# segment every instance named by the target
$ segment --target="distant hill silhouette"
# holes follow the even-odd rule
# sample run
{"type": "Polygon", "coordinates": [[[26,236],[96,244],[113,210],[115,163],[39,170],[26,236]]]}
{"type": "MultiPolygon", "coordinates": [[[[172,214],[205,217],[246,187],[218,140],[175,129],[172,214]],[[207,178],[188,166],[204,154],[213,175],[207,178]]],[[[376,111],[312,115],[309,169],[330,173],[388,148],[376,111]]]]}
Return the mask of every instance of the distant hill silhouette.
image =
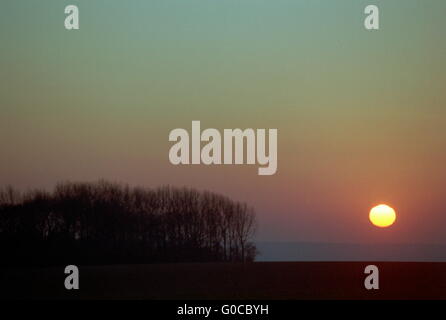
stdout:
{"type": "Polygon", "coordinates": [[[256,259],[258,261],[403,261],[436,262],[446,262],[446,245],[422,244],[396,244],[388,243],[366,244],[344,243],[290,242],[257,242],[256,244],[260,252],[256,259]]]}
{"type": "Polygon", "coordinates": [[[64,264],[69,263],[93,264],[171,262],[222,261],[253,261],[256,254],[256,248],[250,240],[255,230],[255,212],[245,204],[233,201],[221,195],[187,188],[161,187],[153,189],[132,187],[104,181],[93,183],[75,183],[67,182],[58,184],[52,192],[35,191],[22,194],[10,187],[0,190],[0,249],[2,256],[0,265],[19,265],[23,266],[64,264]]]}

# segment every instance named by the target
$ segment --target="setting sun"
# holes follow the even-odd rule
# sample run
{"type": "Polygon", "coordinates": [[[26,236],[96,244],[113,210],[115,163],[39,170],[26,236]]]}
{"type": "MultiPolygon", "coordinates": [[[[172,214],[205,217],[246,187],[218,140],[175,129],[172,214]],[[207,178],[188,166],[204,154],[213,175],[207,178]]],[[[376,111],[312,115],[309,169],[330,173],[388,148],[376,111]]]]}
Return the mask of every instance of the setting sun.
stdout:
{"type": "Polygon", "coordinates": [[[375,226],[385,228],[383,227],[388,227],[392,225],[395,221],[396,219],[396,214],[394,209],[389,206],[384,204],[380,204],[380,205],[374,207],[370,210],[369,217],[370,220],[375,226]]]}

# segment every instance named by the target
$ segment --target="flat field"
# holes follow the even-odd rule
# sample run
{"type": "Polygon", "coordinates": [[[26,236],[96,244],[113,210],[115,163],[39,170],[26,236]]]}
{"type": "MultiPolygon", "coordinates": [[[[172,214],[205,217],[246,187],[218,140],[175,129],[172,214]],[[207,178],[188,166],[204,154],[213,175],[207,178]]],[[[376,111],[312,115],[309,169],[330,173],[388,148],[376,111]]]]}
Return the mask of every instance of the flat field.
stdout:
{"type": "Polygon", "coordinates": [[[66,290],[64,286],[64,267],[38,268],[0,268],[0,281],[1,291],[0,298],[7,299],[234,299],[446,299],[446,263],[406,262],[255,262],[243,264],[221,263],[196,263],[98,266],[79,266],[80,290],[66,290]],[[369,263],[379,267],[379,290],[366,290],[364,286],[364,269],[369,263]]]}

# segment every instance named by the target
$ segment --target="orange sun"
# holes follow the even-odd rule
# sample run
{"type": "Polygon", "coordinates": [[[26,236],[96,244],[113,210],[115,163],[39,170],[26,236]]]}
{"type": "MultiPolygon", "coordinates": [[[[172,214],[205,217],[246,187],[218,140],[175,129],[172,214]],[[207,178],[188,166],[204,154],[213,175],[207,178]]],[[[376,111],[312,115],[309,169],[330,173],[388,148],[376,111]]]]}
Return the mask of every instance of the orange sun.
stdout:
{"type": "Polygon", "coordinates": [[[384,204],[381,204],[374,207],[370,210],[369,217],[370,220],[375,226],[383,228],[391,226],[395,221],[396,219],[396,214],[394,209],[389,206],[384,204]]]}

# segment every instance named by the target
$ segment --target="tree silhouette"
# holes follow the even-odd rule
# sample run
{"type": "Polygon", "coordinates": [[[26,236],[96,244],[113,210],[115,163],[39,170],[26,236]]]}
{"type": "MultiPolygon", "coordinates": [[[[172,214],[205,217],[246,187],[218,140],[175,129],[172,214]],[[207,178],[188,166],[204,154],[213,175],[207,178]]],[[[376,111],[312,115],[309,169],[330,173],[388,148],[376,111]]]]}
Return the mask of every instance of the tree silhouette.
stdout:
{"type": "Polygon", "coordinates": [[[0,191],[0,248],[2,256],[1,265],[51,265],[72,262],[87,264],[213,261],[253,261],[258,251],[250,240],[254,233],[256,224],[254,210],[243,203],[235,202],[224,196],[209,192],[201,192],[188,188],[177,188],[166,186],[153,189],[126,186],[104,181],[93,183],[59,183],[51,193],[37,190],[23,194],[8,186],[0,191]]]}

